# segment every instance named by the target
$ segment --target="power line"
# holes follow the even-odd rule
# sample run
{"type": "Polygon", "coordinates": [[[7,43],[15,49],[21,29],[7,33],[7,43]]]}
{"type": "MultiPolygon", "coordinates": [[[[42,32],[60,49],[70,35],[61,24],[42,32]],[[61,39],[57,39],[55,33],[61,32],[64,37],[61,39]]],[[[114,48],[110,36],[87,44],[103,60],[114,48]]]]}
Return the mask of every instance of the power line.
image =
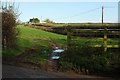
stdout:
{"type": "Polygon", "coordinates": [[[104,8],[118,8],[115,6],[104,6],[104,8]]]}
{"type": "MultiPolygon", "coordinates": [[[[91,12],[93,12],[99,9],[101,9],[101,7],[96,7],[98,8],[91,9],[87,11],[86,11],[73,15],[61,18],[57,18],[59,19],[63,19],[62,20],[75,17],[87,14],[91,12]]],[[[104,10],[106,8],[117,8],[114,6],[104,6],[104,10]]]]}
{"type": "Polygon", "coordinates": [[[102,7],[98,7],[87,11],[82,12],[78,14],[73,15],[61,18],[57,18],[60,19],[64,19],[76,17],[82,15],[87,14],[91,12],[93,12],[101,8],[102,7]]]}

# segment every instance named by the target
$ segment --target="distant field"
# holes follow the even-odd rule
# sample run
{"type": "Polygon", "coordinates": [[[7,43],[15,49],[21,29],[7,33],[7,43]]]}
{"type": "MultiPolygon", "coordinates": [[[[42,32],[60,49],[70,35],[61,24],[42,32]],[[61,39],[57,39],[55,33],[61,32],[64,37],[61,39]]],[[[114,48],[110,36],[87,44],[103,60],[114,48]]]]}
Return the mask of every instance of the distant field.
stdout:
{"type": "Polygon", "coordinates": [[[66,25],[63,23],[47,23],[43,25],[43,26],[56,27],[62,27],[66,25]]]}
{"type": "Polygon", "coordinates": [[[109,28],[114,29],[119,28],[120,30],[119,25],[118,23],[103,23],[105,24],[97,23],[46,23],[44,24],[35,24],[39,26],[40,25],[42,25],[48,27],[64,27],[68,25],[72,27],[73,28],[101,28],[99,29],[104,28],[105,25],[108,29],[109,28]]]}
{"type": "Polygon", "coordinates": [[[104,32],[100,30],[102,29],[103,30],[105,28],[107,28],[108,32],[109,33],[107,33],[109,38],[116,38],[114,37],[118,38],[120,35],[119,30],[120,32],[120,26],[119,28],[118,23],[103,23],[105,24],[97,23],[65,23],[67,24],[63,23],[44,23],[46,24],[42,24],[42,26],[37,25],[36,29],[37,28],[41,28],[40,29],[48,31],[59,34],[66,35],[67,33],[67,27],[69,29],[73,29],[71,30],[75,29],[80,30],[81,28],[82,32],[78,33],[74,32],[73,36],[74,35],[84,37],[103,37],[104,36],[104,32]],[[99,31],[94,31],[95,29],[99,31]],[[92,29],[90,30],[87,29],[92,29]],[[93,32],[92,30],[93,28],[93,32]],[[85,30],[82,30],[83,29],[85,30]]]}

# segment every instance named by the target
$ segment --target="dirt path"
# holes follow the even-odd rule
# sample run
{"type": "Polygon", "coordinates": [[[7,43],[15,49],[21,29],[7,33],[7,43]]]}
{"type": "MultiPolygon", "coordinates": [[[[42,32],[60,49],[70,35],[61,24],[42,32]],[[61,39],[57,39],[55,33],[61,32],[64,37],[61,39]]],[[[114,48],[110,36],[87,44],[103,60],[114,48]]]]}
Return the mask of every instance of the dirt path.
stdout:
{"type": "MultiPolygon", "coordinates": [[[[84,75],[70,74],[71,73],[67,74],[69,73],[55,72],[49,72],[38,69],[31,69],[20,67],[13,66],[9,65],[4,65],[2,66],[3,68],[3,72],[1,73],[3,73],[2,77],[5,78],[95,78],[100,79],[98,78],[102,79],[103,79],[103,78],[103,77],[92,76],[84,75]]],[[[105,79],[113,80],[110,78],[104,78],[104,79],[107,80],[105,79]]]]}
{"type": "Polygon", "coordinates": [[[29,68],[34,68],[32,69],[37,68],[38,68],[48,71],[56,71],[57,69],[56,70],[57,67],[56,62],[52,60],[48,59],[44,64],[40,65],[36,63],[31,62],[26,59],[28,55],[29,56],[31,54],[33,54],[33,56],[38,48],[37,46],[33,46],[33,47],[27,49],[21,54],[17,56],[12,58],[10,57],[3,57],[3,61],[2,59],[4,65],[5,64],[6,64],[18,66],[29,68]]]}

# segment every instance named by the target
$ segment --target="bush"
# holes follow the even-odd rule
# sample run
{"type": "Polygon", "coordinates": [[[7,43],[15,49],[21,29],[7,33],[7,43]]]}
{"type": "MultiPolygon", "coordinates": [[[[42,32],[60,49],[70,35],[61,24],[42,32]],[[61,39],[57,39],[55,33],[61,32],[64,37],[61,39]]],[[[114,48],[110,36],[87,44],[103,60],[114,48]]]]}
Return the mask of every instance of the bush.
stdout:
{"type": "Polygon", "coordinates": [[[83,45],[85,46],[73,47],[72,46],[69,50],[65,51],[65,55],[64,53],[62,60],[65,62],[61,62],[64,64],[60,66],[66,67],[65,68],[65,70],[68,66],[68,69],[71,69],[71,66],[68,64],[66,63],[71,63],[72,65],[72,69],[73,67],[75,71],[77,69],[78,71],[85,72],[86,74],[90,73],[88,74],[107,74],[107,75],[111,73],[111,74],[116,73],[117,75],[120,71],[120,54],[115,52],[111,53],[109,51],[105,53],[104,51],[103,53],[103,48],[95,48],[87,46],[83,45]],[[65,65],[66,64],[68,65],[65,65]]]}
{"type": "Polygon", "coordinates": [[[16,28],[16,20],[18,16],[16,12],[15,11],[14,6],[13,6],[8,3],[6,3],[6,6],[2,5],[2,12],[0,14],[2,14],[2,47],[5,48],[15,48],[16,46],[16,36],[18,33],[17,29],[16,28]]]}
{"type": "Polygon", "coordinates": [[[65,61],[60,61],[59,64],[60,65],[60,69],[65,70],[63,71],[71,70],[73,68],[73,64],[69,62],[65,61]]]}
{"type": "Polygon", "coordinates": [[[3,49],[4,47],[11,48],[12,48],[16,46],[16,37],[15,24],[15,20],[13,14],[9,13],[2,13],[2,39],[3,49]]]}

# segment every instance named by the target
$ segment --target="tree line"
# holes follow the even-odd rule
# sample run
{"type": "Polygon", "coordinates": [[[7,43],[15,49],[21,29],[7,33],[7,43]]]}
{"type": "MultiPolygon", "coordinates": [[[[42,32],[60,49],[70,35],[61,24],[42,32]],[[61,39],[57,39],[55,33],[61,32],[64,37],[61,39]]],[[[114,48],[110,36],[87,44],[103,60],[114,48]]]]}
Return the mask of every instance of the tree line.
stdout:
{"type": "MultiPolygon", "coordinates": [[[[40,19],[36,18],[31,18],[29,21],[29,23],[40,23],[40,19]]],[[[51,23],[55,23],[53,21],[47,18],[48,19],[46,19],[42,22],[51,23]]]]}

